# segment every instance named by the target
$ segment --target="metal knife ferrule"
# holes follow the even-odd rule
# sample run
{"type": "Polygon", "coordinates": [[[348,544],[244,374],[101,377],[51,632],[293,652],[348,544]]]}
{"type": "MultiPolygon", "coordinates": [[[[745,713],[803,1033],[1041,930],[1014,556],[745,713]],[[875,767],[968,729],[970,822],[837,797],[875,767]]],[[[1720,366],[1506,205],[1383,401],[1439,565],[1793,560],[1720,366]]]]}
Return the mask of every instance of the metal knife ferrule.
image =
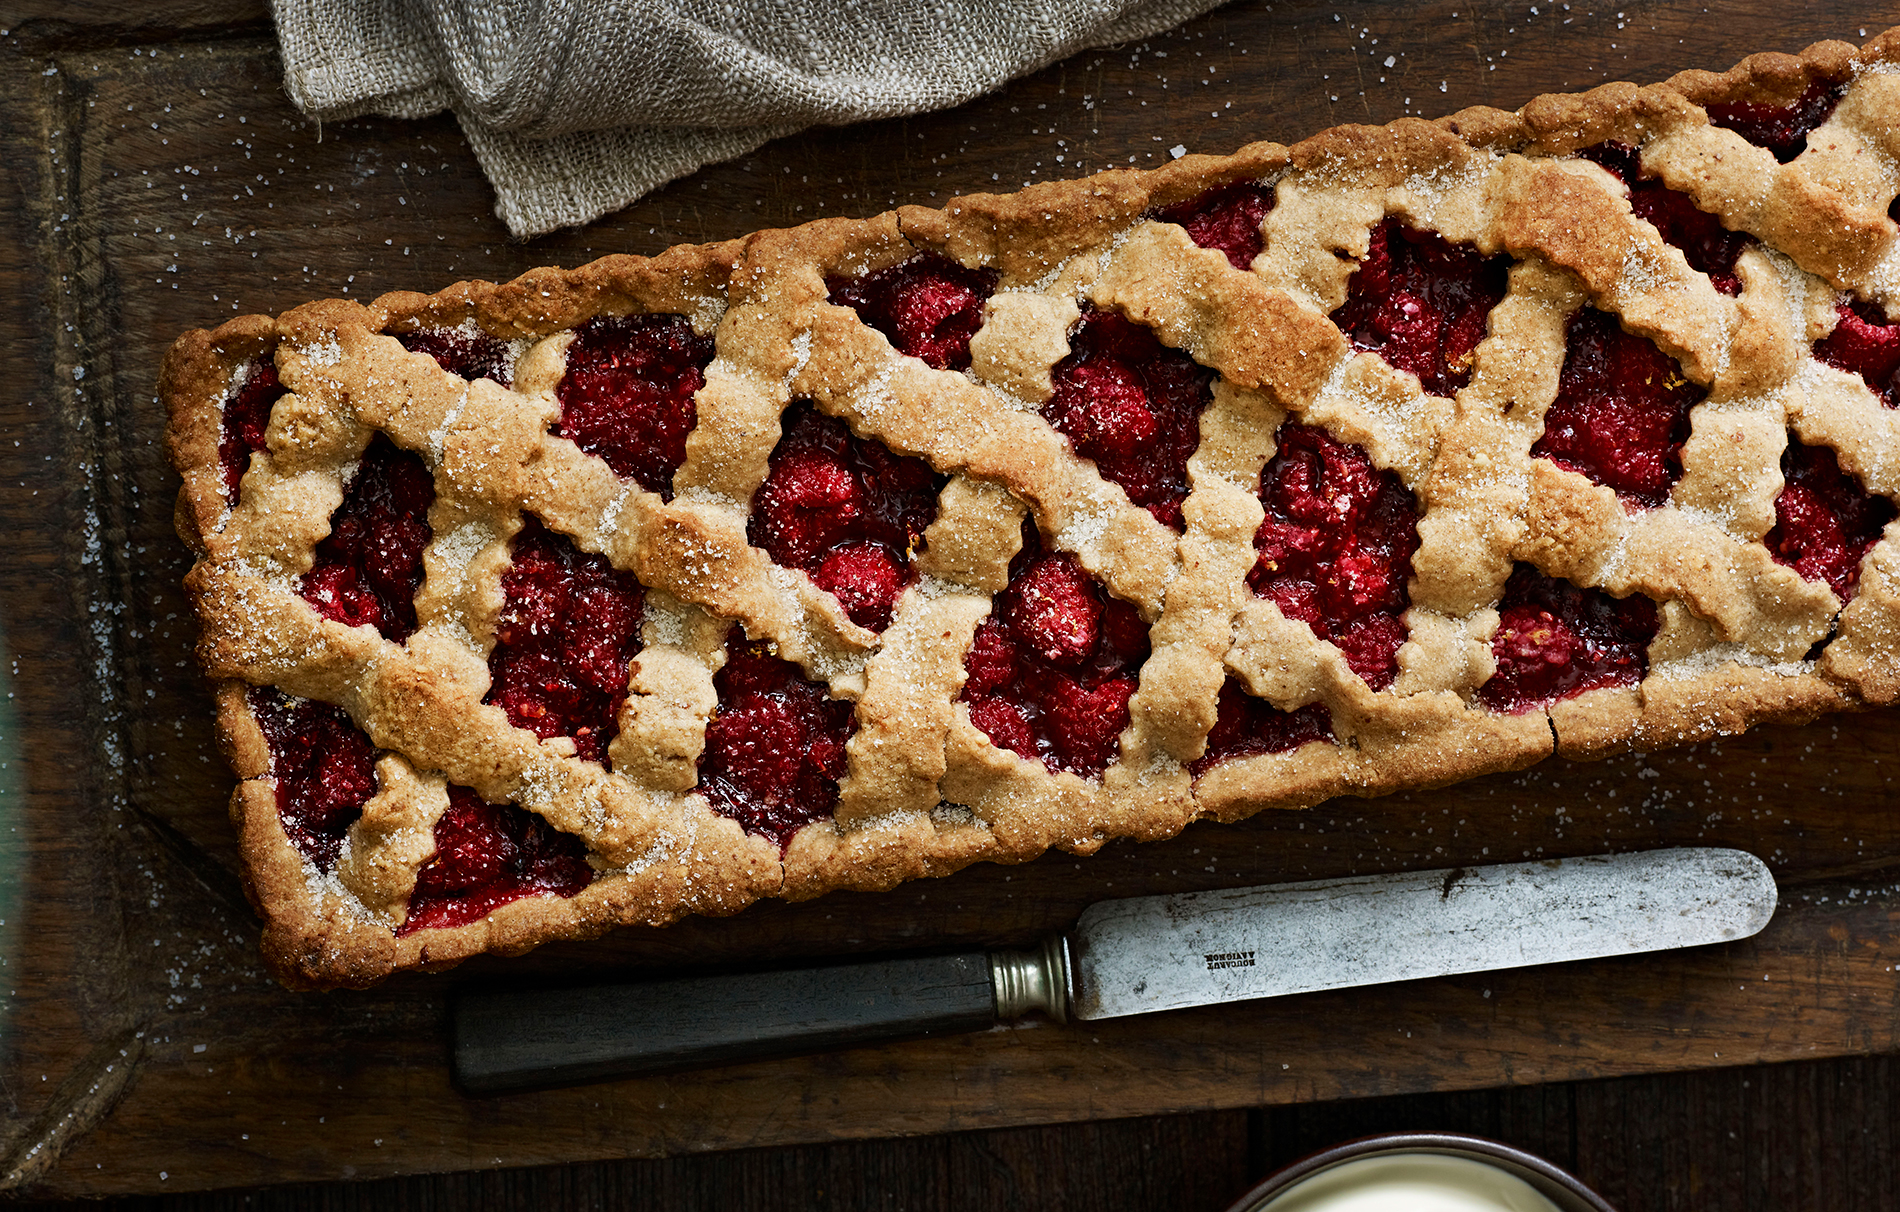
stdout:
{"type": "Polygon", "coordinates": [[[1067,1022],[1070,991],[1070,971],[1067,939],[1061,935],[1050,935],[1038,948],[1031,950],[997,950],[988,953],[998,1021],[1010,1021],[1040,1010],[1058,1023],[1067,1022]]]}

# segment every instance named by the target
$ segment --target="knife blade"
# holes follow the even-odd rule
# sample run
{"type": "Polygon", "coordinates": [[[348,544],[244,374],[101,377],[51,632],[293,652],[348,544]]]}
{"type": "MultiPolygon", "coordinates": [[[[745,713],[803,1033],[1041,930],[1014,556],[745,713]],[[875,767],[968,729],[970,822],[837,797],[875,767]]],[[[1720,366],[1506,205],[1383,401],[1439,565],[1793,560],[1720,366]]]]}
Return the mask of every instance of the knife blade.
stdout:
{"type": "Polygon", "coordinates": [[[470,1093],[494,1093],[836,1049],[879,1041],[984,1028],[1033,1013],[1090,1020],[1320,990],[1734,941],[1759,932],[1771,918],[1778,896],[1773,878],[1759,858],[1737,849],[1681,848],[1627,854],[1389,874],[1108,901],[1087,908],[1071,930],[1033,948],[898,958],[788,971],[727,974],[562,990],[490,990],[464,994],[453,1005],[455,1078],[470,1093]]]}

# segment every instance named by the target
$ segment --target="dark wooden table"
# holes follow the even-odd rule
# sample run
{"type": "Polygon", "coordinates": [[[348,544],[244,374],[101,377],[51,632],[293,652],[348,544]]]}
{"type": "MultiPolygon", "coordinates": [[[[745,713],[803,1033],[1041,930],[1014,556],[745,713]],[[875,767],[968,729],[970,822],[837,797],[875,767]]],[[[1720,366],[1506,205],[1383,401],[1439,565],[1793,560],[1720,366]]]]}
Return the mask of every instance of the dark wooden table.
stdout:
{"type": "Polygon", "coordinates": [[[1258,137],[1290,141],[1338,121],[1383,120],[1730,63],[1749,52],[1873,34],[1880,16],[1845,4],[1694,4],[1242,3],[1140,45],[1084,53],[953,112],[795,136],[678,182],[602,223],[522,244],[506,240],[475,162],[451,119],[308,124],[283,97],[266,12],[247,3],[17,0],[0,18],[0,173],[7,189],[0,306],[0,514],[9,545],[0,568],[0,966],[0,1190],[42,1201],[120,1196],[170,1207],[235,1207],[239,1197],[168,1193],[363,1180],[365,1187],[283,1187],[249,1206],[652,1206],[1220,1208],[1274,1164],[1363,1130],[1456,1127],[1505,1137],[1575,1167],[1626,1207],[1881,1207],[1894,1199],[1894,1052],[1900,1049],[1900,821],[1886,793],[1900,759],[1895,712],[1872,713],[1587,766],[1562,762],[1449,790],[1194,828],[1174,842],[967,872],[882,895],[845,895],[562,947],[352,994],[291,995],[263,976],[237,878],[205,693],[195,678],[152,381],[163,347],[183,328],[335,294],[363,297],[754,230],[1165,158],[1173,145],[1218,153],[1258,137]],[[444,1000],[454,986],[644,973],[1037,937],[1103,896],[1688,843],[1743,845],[1767,858],[1784,884],[1784,910],[1760,938],[1725,948],[1429,982],[1065,1028],[1046,1025],[514,1098],[464,1099],[447,1081],[444,1000]]]}

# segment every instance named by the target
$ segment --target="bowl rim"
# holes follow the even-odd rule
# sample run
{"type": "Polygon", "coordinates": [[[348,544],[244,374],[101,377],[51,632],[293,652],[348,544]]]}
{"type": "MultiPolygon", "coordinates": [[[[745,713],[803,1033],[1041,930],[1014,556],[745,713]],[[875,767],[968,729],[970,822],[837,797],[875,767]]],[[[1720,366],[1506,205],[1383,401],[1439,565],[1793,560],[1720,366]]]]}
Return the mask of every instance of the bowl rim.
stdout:
{"type": "Polygon", "coordinates": [[[1364,1157],[1396,1153],[1432,1153],[1480,1160],[1523,1180],[1566,1212],[1616,1212],[1612,1205],[1564,1169],[1539,1156],[1492,1138],[1453,1132],[1388,1132],[1352,1139],[1309,1154],[1272,1173],[1231,1205],[1227,1212],[1256,1212],[1270,1199],[1318,1173],[1364,1157]]]}

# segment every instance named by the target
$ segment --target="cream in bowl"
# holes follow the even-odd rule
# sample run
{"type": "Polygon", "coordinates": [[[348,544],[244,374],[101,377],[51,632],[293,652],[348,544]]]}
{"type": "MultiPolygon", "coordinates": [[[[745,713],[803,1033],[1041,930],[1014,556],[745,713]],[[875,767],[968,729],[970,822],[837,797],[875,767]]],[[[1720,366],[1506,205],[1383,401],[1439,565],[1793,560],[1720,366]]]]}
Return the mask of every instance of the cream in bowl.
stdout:
{"type": "Polygon", "coordinates": [[[1499,1142],[1459,1134],[1411,1133],[1368,1138],[1339,1145],[1287,1166],[1261,1183],[1231,1208],[1229,1212],[1612,1212],[1608,1204],[1574,1177],[1546,1160],[1499,1142]]]}

